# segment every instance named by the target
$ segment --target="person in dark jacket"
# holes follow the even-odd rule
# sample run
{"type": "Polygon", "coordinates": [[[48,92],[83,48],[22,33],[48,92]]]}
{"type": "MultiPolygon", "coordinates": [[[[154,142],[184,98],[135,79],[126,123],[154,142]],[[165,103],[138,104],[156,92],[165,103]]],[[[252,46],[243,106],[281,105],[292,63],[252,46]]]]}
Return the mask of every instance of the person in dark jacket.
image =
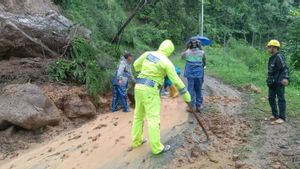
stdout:
{"type": "Polygon", "coordinates": [[[285,91],[285,87],[288,85],[289,81],[289,73],[287,64],[286,64],[284,55],[279,51],[280,47],[280,42],[277,40],[271,40],[267,45],[268,50],[271,55],[268,62],[268,75],[267,82],[269,89],[269,103],[271,107],[272,113],[272,117],[269,119],[272,120],[272,124],[279,124],[283,123],[286,119],[286,108],[285,91]],[[276,100],[276,96],[278,100],[278,104],[277,106],[276,100]],[[278,110],[279,107],[279,112],[278,110]]]}
{"type": "Polygon", "coordinates": [[[118,107],[119,103],[121,103],[123,111],[124,112],[130,112],[127,101],[127,94],[128,82],[130,78],[134,83],[135,81],[135,79],[132,72],[131,65],[133,60],[133,56],[129,53],[125,53],[121,58],[120,63],[113,79],[113,91],[112,108],[112,112],[114,112],[118,111],[118,107]]]}

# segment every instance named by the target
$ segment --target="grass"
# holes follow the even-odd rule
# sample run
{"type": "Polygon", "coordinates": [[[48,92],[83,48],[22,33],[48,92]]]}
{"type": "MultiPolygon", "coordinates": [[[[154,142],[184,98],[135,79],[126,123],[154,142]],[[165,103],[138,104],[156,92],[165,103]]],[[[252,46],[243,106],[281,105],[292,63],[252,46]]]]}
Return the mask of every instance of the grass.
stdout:
{"type": "MultiPolygon", "coordinates": [[[[247,52],[253,52],[252,56],[246,56],[248,57],[252,57],[253,59],[258,61],[256,65],[247,63],[247,61],[241,56],[236,53],[237,48],[241,48],[241,46],[237,46],[233,49],[215,48],[207,48],[207,57],[208,63],[207,70],[207,74],[216,77],[220,79],[226,83],[231,85],[235,87],[242,87],[248,84],[253,84],[258,87],[262,90],[262,94],[253,94],[251,95],[255,100],[250,107],[255,116],[260,118],[261,117],[270,114],[270,110],[267,99],[268,89],[265,81],[267,73],[266,71],[267,59],[268,57],[266,53],[262,51],[258,51],[249,47],[251,49],[247,52]],[[249,66],[253,65],[254,68],[249,66]]],[[[287,113],[290,118],[296,118],[300,113],[300,104],[298,104],[300,99],[299,83],[293,81],[293,77],[295,77],[295,74],[299,74],[299,72],[293,72],[290,86],[286,88],[287,113]]]]}
{"type": "MultiPolygon", "coordinates": [[[[225,83],[237,88],[240,88],[244,86],[249,84],[253,84],[261,89],[263,93],[257,94],[249,93],[249,101],[252,100],[249,108],[250,108],[249,112],[253,114],[255,118],[261,118],[270,116],[270,109],[267,98],[268,91],[268,87],[266,86],[267,66],[267,62],[269,56],[267,52],[250,47],[242,43],[232,40],[226,48],[218,46],[210,47],[205,48],[207,60],[206,74],[217,78],[221,80],[225,83]]],[[[286,89],[287,115],[289,119],[300,119],[298,116],[300,115],[300,83],[299,79],[300,75],[300,71],[292,70],[290,84],[286,89]]],[[[173,63],[178,66],[182,68],[184,67],[184,62],[180,58],[178,53],[173,59],[173,63]]],[[[289,60],[288,56],[286,60],[289,60]]]]}

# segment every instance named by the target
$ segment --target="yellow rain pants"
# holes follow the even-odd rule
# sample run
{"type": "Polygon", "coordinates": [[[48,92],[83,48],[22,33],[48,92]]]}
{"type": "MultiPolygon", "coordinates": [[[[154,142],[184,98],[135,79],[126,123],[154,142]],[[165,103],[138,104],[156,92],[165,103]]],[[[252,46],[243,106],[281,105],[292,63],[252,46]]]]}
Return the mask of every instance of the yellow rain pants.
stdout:
{"type": "Polygon", "coordinates": [[[174,50],[174,44],[169,40],[165,40],[160,46],[157,51],[150,52],[146,52],[137,59],[133,64],[135,71],[140,72],[137,78],[141,78],[153,81],[155,82],[155,86],[153,87],[143,84],[136,84],[135,89],[135,109],[132,128],[132,145],[134,148],[138,147],[142,144],[143,138],[143,129],[144,119],[146,119],[148,123],[148,131],[149,139],[153,155],[154,154],[158,154],[164,149],[164,145],[160,141],[160,101],[159,88],[163,83],[165,76],[168,76],[174,85],[179,89],[179,93],[182,95],[185,102],[191,102],[191,97],[184,84],[179,77],[176,72],[174,66],[168,57],[171,55],[174,50]]]}

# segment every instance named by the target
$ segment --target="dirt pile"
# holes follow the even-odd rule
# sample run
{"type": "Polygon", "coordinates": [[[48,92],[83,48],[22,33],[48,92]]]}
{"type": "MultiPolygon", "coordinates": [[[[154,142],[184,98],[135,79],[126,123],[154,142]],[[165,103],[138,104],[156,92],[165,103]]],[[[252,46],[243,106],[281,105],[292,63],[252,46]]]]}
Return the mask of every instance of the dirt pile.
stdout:
{"type": "Polygon", "coordinates": [[[248,143],[249,140],[248,135],[252,128],[252,124],[244,112],[244,102],[242,94],[229,86],[224,85],[219,81],[210,77],[206,77],[204,86],[205,88],[205,113],[199,115],[206,128],[211,139],[209,142],[205,142],[205,135],[201,129],[193,118],[189,121],[189,125],[183,133],[183,143],[174,153],[175,158],[163,168],[169,169],[174,168],[185,168],[190,169],[190,168],[213,169],[230,169],[234,168],[251,169],[256,169],[251,163],[244,161],[246,154],[243,150],[248,143]]]}
{"type": "Polygon", "coordinates": [[[44,71],[45,71],[47,64],[53,61],[53,59],[49,58],[17,58],[13,57],[8,60],[4,60],[0,61],[0,89],[6,85],[10,84],[11,83],[26,83],[32,81],[33,81],[37,84],[40,84],[46,82],[48,78],[47,77],[44,71]]]}
{"type": "Polygon", "coordinates": [[[233,116],[225,116],[220,113],[214,112],[210,112],[202,116],[202,121],[205,122],[205,125],[211,138],[210,142],[205,142],[205,136],[200,127],[199,127],[191,121],[191,125],[192,131],[184,131],[185,144],[181,145],[179,149],[176,150],[175,154],[176,158],[169,164],[165,167],[166,169],[177,168],[205,168],[209,169],[214,168],[238,168],[249,169],[254,167],[243,162],[238,158],[242,158],[243,154],[240,154],[235,150],[247,144],[248,140],[247,135],[251,128],[251,124],[246,121],[242,118],[237,118],[233,116]]]}
{"type": "Polygon", "coordinates": [[[106,94],[99,96],[99,100],[96,104],[93,100],[88,94],[84,86],[70,86],[55,84],[44,84],[43,86],[42,84],[42,89],[47,96],[52,100],[53,100],[55,104],[66,116],[71,118],[84,117],[91,117],[100,113],[108,112],[110,111],[110,107],[112,96],[111,92],[106,94]]]}

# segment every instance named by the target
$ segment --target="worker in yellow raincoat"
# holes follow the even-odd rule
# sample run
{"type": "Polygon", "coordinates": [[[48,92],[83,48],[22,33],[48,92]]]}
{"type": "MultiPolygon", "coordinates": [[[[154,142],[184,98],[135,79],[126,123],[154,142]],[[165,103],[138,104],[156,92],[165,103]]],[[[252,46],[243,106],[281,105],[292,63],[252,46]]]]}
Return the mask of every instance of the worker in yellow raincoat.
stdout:
{"type": "Polygon", "coordinates": [[[159,90],[162,85],[164,81],[164,77],[168,76],[172,82],[177,88],[182,96],[185,102],[188,103],[191,101],[191,97],[184,84],[177,74],[174,66],[168,57],[172,54],[175,48],[171,40],[165,40],[160,46],[158,50],[150,52],[146,52],[139,57],[134,63],[134,67],[135,71],[140,72],[136,80],[135,93],[135,105],[136,105],[133,122],[132,129],[132,145],[134,149],[142,145],[146,141],[143,138],[143,129],[144,119],[146,118],[148,125],[148,131],[151,148],[153,154],[160,154],[169,150],[170,150],[170,145],[164,146],[160,141],[160,97],[159,90]]]}

